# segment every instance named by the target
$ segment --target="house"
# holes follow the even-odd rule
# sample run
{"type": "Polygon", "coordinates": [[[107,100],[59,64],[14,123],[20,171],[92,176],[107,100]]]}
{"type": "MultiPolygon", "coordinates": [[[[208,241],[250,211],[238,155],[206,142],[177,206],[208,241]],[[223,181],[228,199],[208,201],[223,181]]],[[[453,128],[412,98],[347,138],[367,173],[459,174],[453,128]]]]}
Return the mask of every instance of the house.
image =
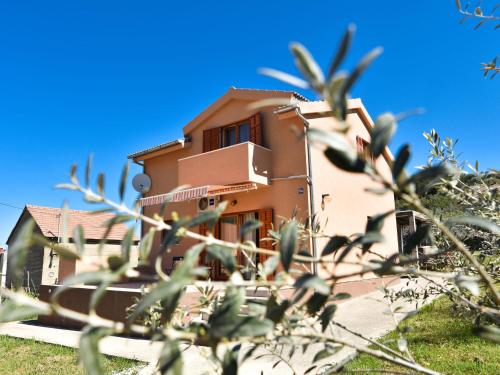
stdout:
{"type": "MultiPolygon", "coordinates": [[[[53,285],[61,283],[67,277],[78,273],[97,270],[102,265],[106,263],[108,257],[112,255],[119,255],[121,251],[121,241],[128,229],[125,224],[114,225],[103,248],[99,251],[99,244],[106,231],[106,222],[114,216],[108,213],[100,213],[96,214],[89,211],[67,210],[67,231],[68,243],[63,245],[77,250],[72,240],[75,226],[81,225],[83,229],[85,238],[85,250],[80,260],[63,259],[48,247],[35,244],[28,250],[25,264],[23,286],[38,293],[41,285],[53,285]]],[[[46,207],[26,205],[7,241],[9,248],[15,241],[21,228],[29,219],[33,219],[35,223],[35,231],[49,241],[62,243],[64,236],[62,232],[62,209],[46,207]]],[[[10,287],[12,278],[10,264],[7,264],[6,287],[10,287]]],[[[137,240],[132,250],[132,258],[137,264],[137,240]]]]}
{"type": "Polygon", "coordinates": [[[5,283],[6,265],[6,260],[5,262],[6,255],[6,251],[4,248],[0,247],[0,289],[5,287],[5,283]]]}
{"type": "MultiPolygon", "coordinates": [[[[295,92],[232,88],[184,126],[182,138],[137,152],[128,157],[142,166],[144,173],[150,176],[152,183],[151,189],[140,201],[145,214],[151,217],[158,212],[162,203],[169,200],[164,218],[171,221],[171,212],[193,216],[202,211],[213,209],[218,202],[223,200],[230,203],[214,230],[214,236],[228,241],[253,240],[262,248],[272,249],[272,243],[264,240],[273,226],[277,229],[283,217],[290,217],[294,211],[303,221],[315,214],[326,233],[350,235],[364,231],[369,216],[396,209],[393,194],[376,195],[365,190],[377,186],[367,176],[343,172],[333,165],[324,157],[323,148],[309,145],[302,135],[307,127],[331,130],[337,125],[327,104],[322,101],[310,101],[295,92]],[[262,227],[240,238],[239,228],[248,219],[257,219],[264,223],[262,227]],[[279,100],[279,104],[261,109],[252,108],[252,104],[264,100],[279,100]],[[171,193],[174,188],[184,185],[191,187],[171,193]]],[[[347,135],[359,152],[366,152],[373,123],[360,99],[349,100],[348,119],[353,126],[347,135]]],[[[390,215],[385,222],[382,232],[386,239],[385,243],[374,246],[373,250],[388,256],[398,252],[398,244],[395,215],[390,215]]],[[[195,241],[184,238],[164,255],[163,264],[168,273],[195,241]]],[[[387,149],[376,163],[386,177],[391,179],[390,162],[393,158],[387,149]]],[[[318,256],[327,242],[327,238],[316,238],[306,245],[310,252],[318,256]]],[[[221,264],[210,263],[211,278],[215,280],[228,279],[221,264]]],[[[159,233],[154,241],[152,257],[158,254],[162,237],[159,233]]],[[[350,273],[358,268],[345,266],[336,273],[350,273]]],[[[237,260],[243,268],[248,260],[240,254],[237,260]]],[[[202,224],[197,230],[206,235],[207,227],[202,224]]],[[[257,263],[265,261],[266,256],[260,256],[253,259],[257,263]]],[[[147,233],[149,226],[144,223],[141,234],[147,233]]],[[[348,259],[354,260],[356,253],[352,252],[348,259]]],[[[321,273],[325,270],[311,270],[321,273]]]]}

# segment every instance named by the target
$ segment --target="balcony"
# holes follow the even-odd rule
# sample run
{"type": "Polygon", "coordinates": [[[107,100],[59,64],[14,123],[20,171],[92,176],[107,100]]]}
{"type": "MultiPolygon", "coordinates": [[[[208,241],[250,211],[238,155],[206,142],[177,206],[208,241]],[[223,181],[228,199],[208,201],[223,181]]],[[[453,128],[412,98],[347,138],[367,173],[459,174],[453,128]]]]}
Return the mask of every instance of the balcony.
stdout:
{"type": "Polygon", "coordinates": [[[249,142],[239,144],[235,145],[200,154],[178,160],[178,185],[202,186],[207,185],[228,185],[248,182],[255,183],[262,185],[268,185],[271,177],[271,150],[249,142]]]}

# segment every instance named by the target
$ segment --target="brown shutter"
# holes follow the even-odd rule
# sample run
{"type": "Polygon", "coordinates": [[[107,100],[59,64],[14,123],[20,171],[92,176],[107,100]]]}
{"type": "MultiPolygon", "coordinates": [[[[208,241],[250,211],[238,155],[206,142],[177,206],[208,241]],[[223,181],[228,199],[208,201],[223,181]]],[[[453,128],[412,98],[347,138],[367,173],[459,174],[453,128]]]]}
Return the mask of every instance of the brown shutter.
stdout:
{"type": "Polygon", "coordinates": [[[263,145],[263,136],[262,117],[260,112],[253,115],[250,119],[250,142],[251,142],[258,145],[263,145]]]}
{"type": "MultiPolygon", "coordinates": [[[[270,237],[268,231],[272,229],[273,225],[273,209],[262,209],[258,211],[258,220],[262,222],[263,224],[259,229],[258,237],[259,243],[257,244],[260,248],[272,250],[273,246],[272,241],[270,240],[263,241],[264,238],[270,237]]],[[[264,262],[270,256],[262,254],[259,254],[259,263],[264,262]]]]}
{"type": "Polygon", "coordinates": [[[203,131],[203,152],[207,152],[210,151],[220,148],[220,127],[216,127],[218,128],[214,128],[208,129],[203,131]]]}

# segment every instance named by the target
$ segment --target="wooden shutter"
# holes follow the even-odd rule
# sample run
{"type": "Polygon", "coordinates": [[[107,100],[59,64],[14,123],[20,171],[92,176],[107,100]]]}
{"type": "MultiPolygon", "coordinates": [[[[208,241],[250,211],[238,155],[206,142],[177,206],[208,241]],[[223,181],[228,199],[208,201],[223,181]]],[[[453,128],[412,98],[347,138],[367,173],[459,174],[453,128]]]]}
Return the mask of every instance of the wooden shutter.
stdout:
{"type": "Polygon", "coordinates": [[[260,112],[253,115],[250,119],[250,142],[254,143],[255,144],[263,146],[263,136],[262,117],[260,112]]]}
{"type": "Polygon", "coordinates": [[[220,127],[216,127],[218,128],[213,128],[205,130],[204,129],[203,136],[203,152],[206,152],[218,149],[220,148],[220,127]]]}

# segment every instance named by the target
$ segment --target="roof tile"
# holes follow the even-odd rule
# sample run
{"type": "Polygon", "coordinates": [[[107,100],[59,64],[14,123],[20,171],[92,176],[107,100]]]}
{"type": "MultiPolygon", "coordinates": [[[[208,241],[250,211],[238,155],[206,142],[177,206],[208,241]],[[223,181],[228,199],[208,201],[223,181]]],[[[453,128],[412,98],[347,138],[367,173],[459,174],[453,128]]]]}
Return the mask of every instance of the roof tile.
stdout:
{"type": "MultiPolygon", "coordinates": [[[[80,225],[83,227],[85,238],[92,240],[100,240],[104,237],[106,230],[106,222],[115,216],[110,213],[94,213],[90,211],[74,210],[67,210],[67,237],[72,238],[75,226],[80,225]]],[[[63,237],[60,233],[62,209],[31,205],[27,205],[26,208],[41,230],[44,236],[52,238],[63,237]]],[[[127,225],[121,223],[113,226],[111,231],[107,238],[109,240],[122,240],[128,229],[127,225]]]]}

